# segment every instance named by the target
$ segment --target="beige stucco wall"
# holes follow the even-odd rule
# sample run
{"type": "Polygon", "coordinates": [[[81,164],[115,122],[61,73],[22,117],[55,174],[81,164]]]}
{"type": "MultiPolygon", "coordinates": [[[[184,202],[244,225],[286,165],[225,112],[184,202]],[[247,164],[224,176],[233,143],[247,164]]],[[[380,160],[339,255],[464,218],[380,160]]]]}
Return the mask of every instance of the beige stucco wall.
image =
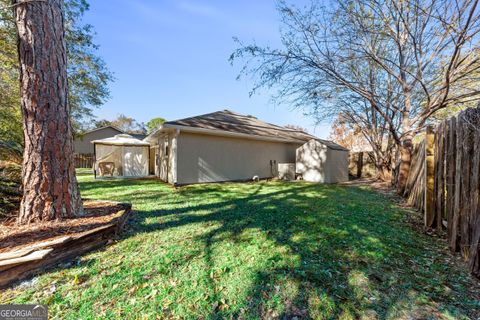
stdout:
{"type": "Polygon", "coordinates": [[[310,141],[300,147],[296,151],[296,173],[301,174],[303,179],[307,181],[314,182],[318,182],[322,183],[326,182],[326,174],[325,170],[327,159],[327,151],[328,149],[325,145],[318,143],[314,140],[310,140],[310,141]]]}
{"type": "Polygon", "coordinates": [[[92,141],[112,137],[116,135],[122,133],[110,127],[107,127],[84,134],[74,138],[74,152],[81,154],[94,154],[94,148],[91,142],[92,141]]]}
{"type": "Polygon", "coordinates": [[[296,172],[301,175],[305,181],[325,183],[334,183],[343,182],[348,180],[348,151],[333,150],[316,140],[310,140],[296,150],[296,172]]]}
{"type": "Polygon", "coordinates": [[[177,143],[177,150],[176,169],[177,176],[176,183],[181,184],[207,182],[241,180],[251,179],[255,176],[262,178],[272,177],[270,160],[276,160],[277,165],[279,163],[295,162],[295,150],[300,145],[285,143],[243,139],[239,138],[225,137],[193,133],[180,132],[177,143]]]}
{"type": "Polygon", "coordinates": [[[170,133],[159,136],[158,138],[155,150],[155,168],[154,173],[163,181],[170,183],[175,183],[176,177],[176,133],[170,133]]]}
{"type": "Polygon", "coordinates": [[[343,151],[331,149],[328,149],[327,153],[326,172],[326,183],[337,183],[344,182],[348,181],[349,151],[343,151]]]}

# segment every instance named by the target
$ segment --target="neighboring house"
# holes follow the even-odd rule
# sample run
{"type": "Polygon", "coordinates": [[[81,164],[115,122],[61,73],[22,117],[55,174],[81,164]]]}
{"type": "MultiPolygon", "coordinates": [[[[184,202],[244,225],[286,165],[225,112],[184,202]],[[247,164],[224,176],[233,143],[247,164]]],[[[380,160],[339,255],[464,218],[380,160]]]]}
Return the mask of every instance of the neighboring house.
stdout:
{"type": "Polygon", "coordinates": [[[124,132],[112,126],[103,127],[91,130],[75,136],[74,141],[74,153],[79,154],[94,154],[94,147],[91,141],[98,140],[113,137],[113,136],[124,133],[124,132]]]}
{"type": "Polygon", "coordinates": [[[207,114],[164,123],[159,128],[143,140],[150,144],[149,173],[157,176],[162,180],[176,185],[209,182],[250,180],[255,177],[266,178],[278,176],[279,164],[290,164],[284,167],[296,168],[296,174],[306,180],[310,181],[330,183],[340,182],[348,180],[348,150],[330,141],[320,139],[302,131],[287,128],[264,122],[252,116],[243,115],[227,110],[207,114]]]}

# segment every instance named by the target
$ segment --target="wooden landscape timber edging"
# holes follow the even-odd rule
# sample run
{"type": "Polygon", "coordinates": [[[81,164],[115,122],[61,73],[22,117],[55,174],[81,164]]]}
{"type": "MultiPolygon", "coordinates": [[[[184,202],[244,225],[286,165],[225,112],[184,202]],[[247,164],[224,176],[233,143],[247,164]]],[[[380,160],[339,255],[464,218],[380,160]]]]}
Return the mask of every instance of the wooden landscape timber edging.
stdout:
{"type": "Polygon", "coordinates": [[[16,281],[21,280],[39,273],[47,268],[51,267],[60,262],[68,260],[92,250],[97,249],[103,246],[122,230],[131,212],[131,204],[122,204],[126,208],[115,213],[110,223],[96,228],[69,236],[69,235],[52,240],[42,242],[13,251],[0,254],[0,288],[5,287],[16,281]]]}
{"type": "Polygon", "coordinates": [[[413,154],[411,168],[407,182],[405,195],[408,204],[424,212],[424,221],[426,227],[439,230],[446,229],[450,248],[453,253],[459,252],[467,263],[472,274],[480,277],[480,162],[480,107],[473,109],[466,109],[457,115],[440,123],[434,130],[427,128],[426,139],[416,146],[413,154]]]}

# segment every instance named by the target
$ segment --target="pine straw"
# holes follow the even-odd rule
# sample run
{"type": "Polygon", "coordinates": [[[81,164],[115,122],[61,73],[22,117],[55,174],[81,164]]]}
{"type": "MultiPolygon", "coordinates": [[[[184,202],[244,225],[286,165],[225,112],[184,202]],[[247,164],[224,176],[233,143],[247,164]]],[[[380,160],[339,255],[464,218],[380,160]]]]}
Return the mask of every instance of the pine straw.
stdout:
{"type": "Polygon", "coordinates": [[[85,200],[84,205],[86,215],[82,217],[76,218],[66,219],[62,221],[55,221],[43,222],[27,225],[16,225],[13,219],[6,221],[0,222],[0,252],[15,250],[40,242],[53,240],[64,236],[73,235],[109,224],[114,219],[115,213],[126,208],[123,204],[104,201],[97,201],[85,200]]]}

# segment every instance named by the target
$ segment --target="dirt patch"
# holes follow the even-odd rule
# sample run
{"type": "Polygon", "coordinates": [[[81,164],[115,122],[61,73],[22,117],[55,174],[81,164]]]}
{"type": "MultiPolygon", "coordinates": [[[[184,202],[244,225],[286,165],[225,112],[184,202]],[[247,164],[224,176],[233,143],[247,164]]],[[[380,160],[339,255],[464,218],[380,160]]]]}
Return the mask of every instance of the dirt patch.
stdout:
{"type": "Polygon", "coordinates": [[[390,195],[396,195],[395,189],[392,187],[391,183],[386,182],[373,178],[362,178],[358,179],[350,180],[349,181],[341,183],[342,185],[357,186],[367,186],[372,188],[382,193],[390,195]]]}
{"type": "Polygon", "coordinates": [[[104,201],[98,201],[84,200],[85,215],[81,217],[67,219],[60,221],[52,221],[20,226],[15,224],[15,219],[10,219],[0,222],[0,252],[3,252],[20,249],[24,247],[33,245],[39,242],[53,240],[68,235],[74,235],[112,223],[116,213],[127,208],[126,204],[104,201]]]}

